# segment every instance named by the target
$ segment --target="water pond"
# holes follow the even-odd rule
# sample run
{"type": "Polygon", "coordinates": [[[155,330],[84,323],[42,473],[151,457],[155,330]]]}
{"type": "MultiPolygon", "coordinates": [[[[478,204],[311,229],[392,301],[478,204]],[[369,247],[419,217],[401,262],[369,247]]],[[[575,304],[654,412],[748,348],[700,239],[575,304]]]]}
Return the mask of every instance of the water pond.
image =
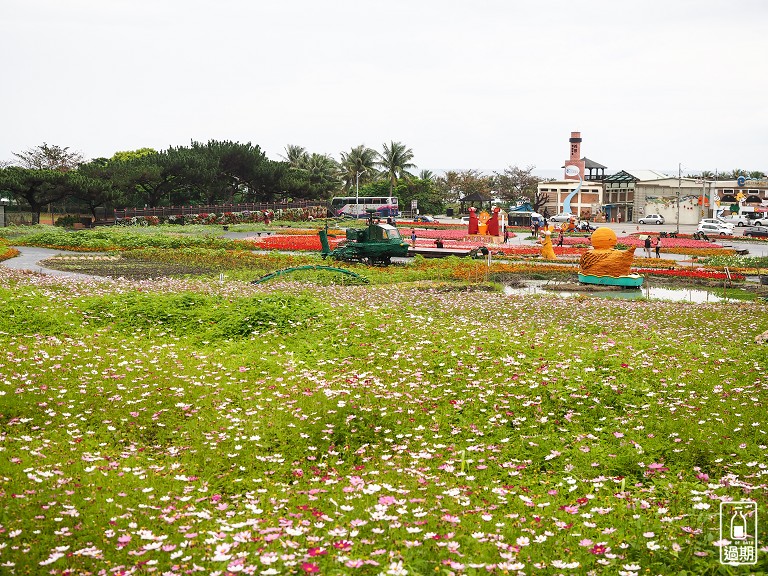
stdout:
{"type": "MultiPolygon", "coordinates": [[[[638,289],[630,290],[593,292],[573,290],[557,290],[547,289],[543,286],[553,283],[543,280],[529,280],[522,286],[504,286],[504,293],[508,295],[520,295],[543,294],[563,298],[581,296],[615,299],[634,300],[651,299],[697,303],[711,303],[731,301],[735,300],[733,293],[725,295],[722,289],[713,288],[709,289],[703,288],[675,288],[645,285],[638,289]]],[[[745,297],[747,292],[743,290],[745,297]]]]}

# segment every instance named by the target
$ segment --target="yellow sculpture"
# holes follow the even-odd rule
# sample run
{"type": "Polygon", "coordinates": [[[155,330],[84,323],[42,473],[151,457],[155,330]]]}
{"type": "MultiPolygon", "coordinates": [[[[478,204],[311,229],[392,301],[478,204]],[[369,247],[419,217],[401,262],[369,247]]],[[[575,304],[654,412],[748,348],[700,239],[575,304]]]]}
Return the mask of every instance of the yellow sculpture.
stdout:
{"type": "Polygon", "coordinates": [[[482,211],[478,217],[479,222],[478,229],[478,233],[481,235],[487,235],[487,224],[490,217],[487,211],[482,211]]]}
{"type": "Polygon", "coordinates": [[[555,259],[557,258],[553,248],[550,231],[545,231],[541,240],[542,246],[541,256],[545,259],[555,259]]]}
{"type": "Polygon", "coordinates": [[[584,253],[580,260],[580,273],[585,275],[618,277],[629,275],[634,255],[635,247],[624,250],[615,250],[617,239],[615,233],[609,227],[599,227],[591,236],[593,250],[584,253]]]}

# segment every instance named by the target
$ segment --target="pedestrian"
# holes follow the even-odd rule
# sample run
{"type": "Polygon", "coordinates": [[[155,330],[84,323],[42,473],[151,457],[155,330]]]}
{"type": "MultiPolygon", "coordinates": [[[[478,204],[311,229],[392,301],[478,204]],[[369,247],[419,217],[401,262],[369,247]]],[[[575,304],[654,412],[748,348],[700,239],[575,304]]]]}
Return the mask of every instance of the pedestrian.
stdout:
{"type": "Polygon", "coordinates": [[[537,237],[539,232],[539,224],[538,220],[535,220],[534,223],[534,236],[537,237]]]}
{"type": "Polygon", "coordinates": [[[651,258],[651,240],[650,236],[646,236],[646,237],[644,241],[644,246],[647,258],[651,258]]]}
{"type": "Polygon", "coordinates": [[[415,229],[412,229],[411,236],[412,245],[415,247],[416,239],[416,234],[415,229]]]}
{"type": "Polygon", "coordinates": [[[507,244],[509,240],[509,233],[508,228],[505,227],[504,232],[504,244],[507,244]]]}
{"type": "Polygon", "coordinates": [[[561,229],[558,235],[558,246],[561,247],[563,246],[564,238],[563,230],[561,229]]]}
{"type": "Polygon", "coordinates": [[[659,236],[656,241],[655,250],[656,258],[660,258],[660,250],[662,239],[661,241],[661,236],[659,236]]]}
{"type": "Polygon", "coordinates": [[[437,238],[435,242],[436,248],[438,248],[442,249],[444,246],[443,242],[441,238],[437,238]]]}

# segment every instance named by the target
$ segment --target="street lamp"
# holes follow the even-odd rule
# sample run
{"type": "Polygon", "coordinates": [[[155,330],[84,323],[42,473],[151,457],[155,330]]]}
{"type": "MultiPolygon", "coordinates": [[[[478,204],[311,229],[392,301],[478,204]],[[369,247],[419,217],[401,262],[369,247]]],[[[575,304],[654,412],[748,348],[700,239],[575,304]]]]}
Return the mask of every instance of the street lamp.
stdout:
{"type": "Polygon", "coordinates": [[[10,205],[10,200],[6,197],[2,197],[4,198],[0,198],[0,227],[6,227],[5,210],[5,206],[10,205]]]}

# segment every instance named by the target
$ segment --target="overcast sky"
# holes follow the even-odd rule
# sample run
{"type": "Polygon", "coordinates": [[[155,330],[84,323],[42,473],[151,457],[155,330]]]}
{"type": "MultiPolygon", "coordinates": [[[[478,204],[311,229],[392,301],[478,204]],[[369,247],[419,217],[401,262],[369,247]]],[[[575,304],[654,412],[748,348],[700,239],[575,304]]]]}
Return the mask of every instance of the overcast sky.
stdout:
{"type": "Polygon", "coordinates": [[[558,170],[568,156],[570,131],[582,131],[582,154],[607,166],[610,173],[623,169],[694,170],[768,170],[768,0],[389,0],[2,0],[0,7],[0,52],[2,56],[0,160],[45,142],[79,151],[88,159],[143,147],[159,149],[212,139],[252,142],[278,161],[289,143],[335,157],[360,143],[381,151],[383,142],[400,141],[412,149],[418,169],[461,169],[500,170],[510,165],[535,166],[539,171],[558,170]]]}

